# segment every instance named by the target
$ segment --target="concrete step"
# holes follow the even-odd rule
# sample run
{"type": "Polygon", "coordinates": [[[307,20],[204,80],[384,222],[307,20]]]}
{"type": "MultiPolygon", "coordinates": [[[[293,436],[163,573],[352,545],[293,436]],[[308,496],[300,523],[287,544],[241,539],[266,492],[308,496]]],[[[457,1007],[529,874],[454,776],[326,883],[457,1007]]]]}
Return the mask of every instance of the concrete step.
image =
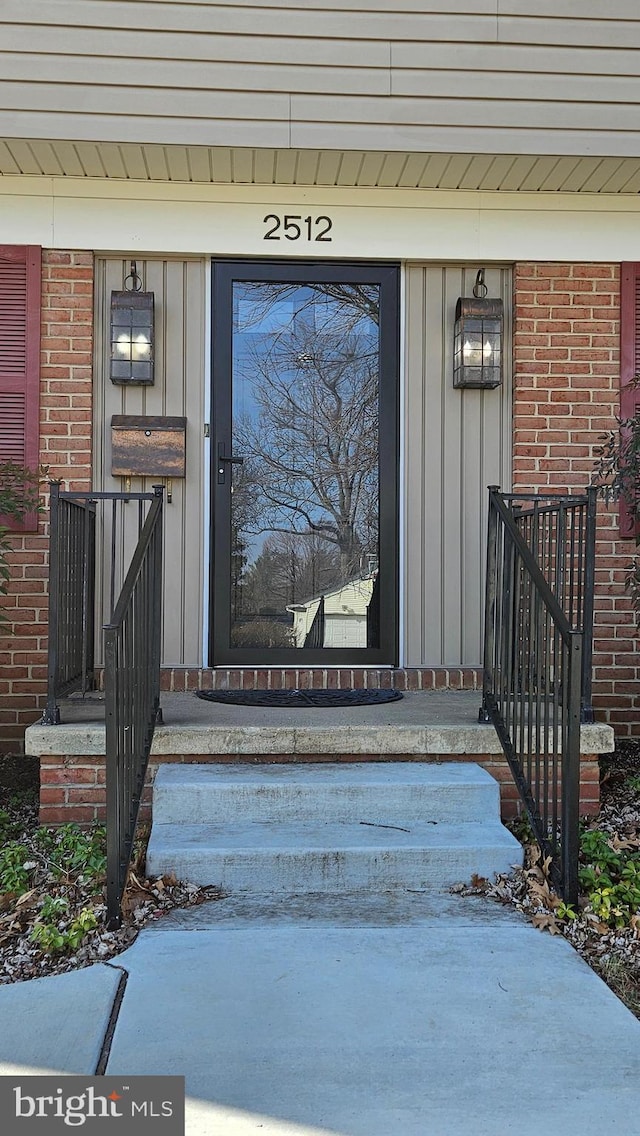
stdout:
{"type": "Polygon", "coordinates": [[[147,854],[147,873],[153,876],[174,873],[180,878],[200,885],[213,884],[232,894],[259,896],[310,893],[382,892],[391,889],[442,890],[477,873],[490,878],[522,861],[522,847],[499,821],[499,785],[486,771],[471,763],[367,763],[165,765],[159,768],[154,786],[152,831],[147,854]]]}
{"type": "Polygon", "coordinates": [[[478,822],[499,816],[499,788],[497,782],[482,768],[470,763],[429,764],[404,762],[384,763],[322,763],[297,765],[197,764],[160,766],[156,775],[153,798],[153,824],[215,824],[322,821],[337,823],[383,823],[407,826],[426,821],[451,824],[478,822]]]}
{"type": "Polygon", "coordinates": [[[384,890],[393,889],[444,889],[459,881],[468,881],[474,873],[491,878],[497,873],[506,872],[523,858],[520,844],[496,819],[480,823],[455,824],[412,822],[408,830],[363,823],[330,824],[326,822],[205,824],[154,824],[147,852],[147,873],[152,876],[173,872],[181,879],[201,885],[214,884],[231,893],[256,894],[384,890]]]}

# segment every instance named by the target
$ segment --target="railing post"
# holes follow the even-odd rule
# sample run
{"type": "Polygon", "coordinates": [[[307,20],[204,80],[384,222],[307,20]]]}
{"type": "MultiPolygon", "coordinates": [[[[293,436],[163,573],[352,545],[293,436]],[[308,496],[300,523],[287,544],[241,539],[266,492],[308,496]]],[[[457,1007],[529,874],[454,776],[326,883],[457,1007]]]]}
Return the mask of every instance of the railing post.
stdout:
{"type": "Polygon", "coordinates": [[[567,649],[569,670],[568,681],[568,697],[565,701],[565,711],[567,718],[563,732],[565,736],[562,758],[562,786],[561,829],[563,895],[565,902],[576,906],[578,899],[579,820],[580,764],[580,710],[582,675],[582,632],[572,632],[567,649]]]}
{"type": "Polygon", "coordinates": [[[59,561],[60,517],[60,481],[50,481],[49,486],[50,491],[49,578],[48,626],[48,662],[47,685],[47,704],[41,720],[42,725],[60,725],[60,712],[57,702],[57,692],[59,645],[60,567],[59,561]]]}
{"type": "Polygon", "coordinates": [[[587,490],[587,509],[584,554],[585,558],[584,589],[582,625],[583,633],[582,664],[581,717],[582,723],[592,723],[594,719],[592,700],[593,623],[594,615],[595,569],[595,541],[597,517],[597,488],[591,485],[587,490]]]}
{"type": "Polygon", "coordinates": [[[494,496],[499,490],[499,485],[488,486],[489,498],[485,592],[483,682],[482,702],[478,717],[480,723],[488,723],[492,721],[488,705],[488,696],[493,694],[493,669],[495,657],[495,617],[497,594],[497,546],[498,518],[494,503],[494,496]]]}
{"type": "Polygon", "coordinates": [[[121,923],[120,892],[120,852],[121,834],[120,801],[121,791],[117,741],[117,692],[116,681],[117,659],[117,642],[116,633],[110,629],[105,629],[104,636],[105,658],[104,662],[105,700],[105,733],[107,876],[106,901],[107,909],[107,928],[112,929],[119,927],[121,923]]]}
{"type": "Polygon", "coordinates": [[[84,509],[83,524],[83,556],[82,560],[83,568],[82,591],[82,649],[81,664],[82,680],[81,691],[84,696],[88,688],[87,678],[90,670],[91,674],[91,688],[93,688],[94,662],[94,639],[93,634],[95,583],[94,573],[95,567],[94,561],[95,541],[95,518],[88,507],[84,509]]]}
{"type": "MultiPolygon", "coordinates": [[[[164,507],[161,506],[155,532],[154,557],[153,563],[154,583],[154,627],[156,639],[154,657],[154,684],[155,724],[160,726],[163,722],[162,711],[160,707],[160,672],[162,653],[162,574],[164,507]]],[[[164,493],[165,487],[162,483],[152,486],[156,498],[160,498],[164,506],[164,493]]]]}

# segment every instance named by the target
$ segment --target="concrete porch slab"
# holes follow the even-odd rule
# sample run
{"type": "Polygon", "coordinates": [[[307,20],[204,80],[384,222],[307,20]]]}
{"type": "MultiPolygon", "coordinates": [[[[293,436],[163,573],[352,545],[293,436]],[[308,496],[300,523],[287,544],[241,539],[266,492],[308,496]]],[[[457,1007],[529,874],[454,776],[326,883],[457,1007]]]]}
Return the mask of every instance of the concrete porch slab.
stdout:
{"type": "MultiPolygon", "coordinates": [[[[161,699],[164,723],[155,730],[152,756],[214,754],[223,755],[402,754],[416,756],[457,754],[501,754],[500,743],[491,725],[477,723],[481,694],[475,691],[422,691],[404,693],[402,700],[385,704],[344,708],[280,708],[240,706],[209,702],[196,698],[194,693],[163,693],[161,699]]],[[[25,734],[26,753],[33,755],[102,755],[105,751],[104,698],[92,694],[83,699],[71,699],[61,705],[63,724],[56,726],[30,725],[25,734]]],[[[613,750],[615,736],[611,727],[598,723],[581,727],[581,752],[589,755],[613,750]]]]}

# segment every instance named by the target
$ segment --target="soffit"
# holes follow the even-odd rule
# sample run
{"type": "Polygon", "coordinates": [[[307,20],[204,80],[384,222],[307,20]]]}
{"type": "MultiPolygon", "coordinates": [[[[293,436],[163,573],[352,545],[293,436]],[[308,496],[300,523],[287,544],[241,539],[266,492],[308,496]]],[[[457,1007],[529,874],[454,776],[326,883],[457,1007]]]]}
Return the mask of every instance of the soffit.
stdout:
{"type": "Polygon", "coordinates": [[[94,143],[83,141],[0,139],[0,176],[24,175],[208,184],[246,184],[339,187],[358,187],[525,192],[564,192],[598,194],[637,194],[640,190],[640,158],[533,155],[510,155],[435,153],[230,148],[126,143],[94,143]]]}

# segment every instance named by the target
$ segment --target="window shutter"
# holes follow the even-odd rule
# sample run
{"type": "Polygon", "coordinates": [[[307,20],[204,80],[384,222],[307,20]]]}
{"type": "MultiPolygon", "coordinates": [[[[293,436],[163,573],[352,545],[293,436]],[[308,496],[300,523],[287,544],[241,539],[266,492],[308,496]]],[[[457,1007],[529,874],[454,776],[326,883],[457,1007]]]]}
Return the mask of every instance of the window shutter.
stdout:
{"type": "MultiPolygon", "coordinates": [[[[621,367],[620,390],[620,418],[625,419],[633,418],[640,407],[640,385],[636,386],[632,383],[636,375],[640,375],[640,262],[621,264],[621,367]]],[[[620,531],[622,537],[632,538],[640,532],[640,523],[633,521],[630,511],[625,502],[620,501],[620,531]]]]}
{"type": "MultiPolygon", "coordinates": [[[[40,246],[20,246],[0,245],[0,460],[9,460],[36,471],[39,464],[39,383],[40,361],[41,252],[40,246]]],[[[31,514],[19,525],[13,520],[5,521],[12,529],[37,529],[37,515],[31,514]]]]}

